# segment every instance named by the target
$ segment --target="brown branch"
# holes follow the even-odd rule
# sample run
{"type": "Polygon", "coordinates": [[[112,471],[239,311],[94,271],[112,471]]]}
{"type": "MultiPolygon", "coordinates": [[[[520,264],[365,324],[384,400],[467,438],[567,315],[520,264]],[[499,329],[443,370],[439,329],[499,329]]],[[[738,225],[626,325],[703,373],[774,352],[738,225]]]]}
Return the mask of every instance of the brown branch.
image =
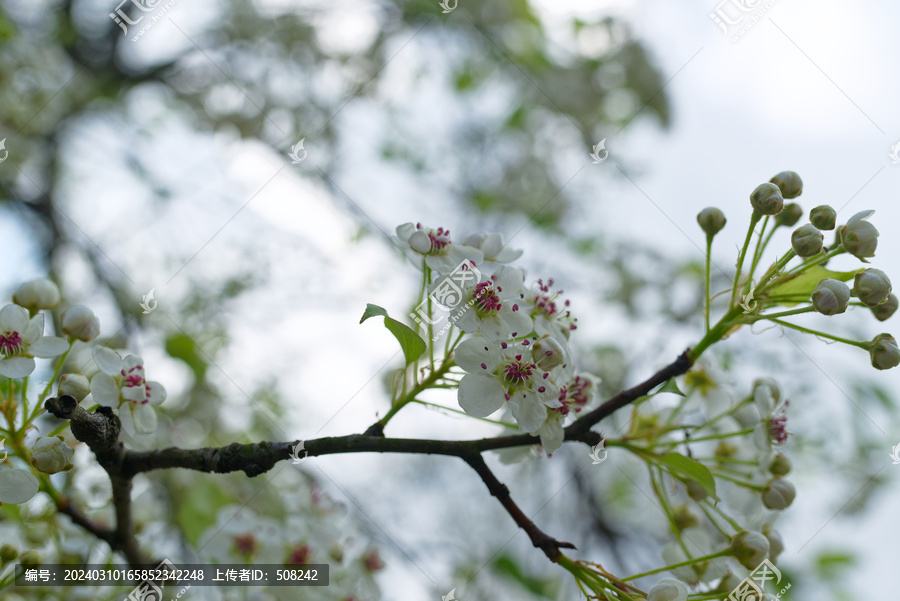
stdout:
{"type": "MultiPolygon", "coordinates": [[[[130,492],[132,479],[136,474],[157,469],[182,468],[215,473],[242,471],[250,478],[266,472],[278,462],[292,457],[292,449],[298,442],[265,442],[193,449],[169,448],[143,452],[126,450],[118,438],[120,426],[118,419],[109,409],[103,408],[89,414],[71,397],[64,396],[57,399],[48,399],[44,406],[57,417],[70,420],[73,434],[79,440],[88,444],[112,479],[117,525],[111,537],[113,548],[124,552],[131,563],[147,563],[134,560],[141,555],[132,532],[130,492]]],[[[473,440],[451,441],[388,438],[370,428],[366,433],[304,441],[304,452],[309,456],[366,452],[445,455],[461,458],[475,471],[517,524],[527,533],[534,546],[541,549],[550,560],[557,561],[561,548],[575,548],[569,543],[558,541],[540,530],[513,501],[508,490],[489,469],[480,454],[485,451],[540,443],[538,437],[527,434],[473,440]]],[[[686,373],[693,364],[688,350],[673,362],[643,382],[612,397],[565,428],[565,440],[597,444],[603,437],[590,427],[674,377],[686,373]]]]}

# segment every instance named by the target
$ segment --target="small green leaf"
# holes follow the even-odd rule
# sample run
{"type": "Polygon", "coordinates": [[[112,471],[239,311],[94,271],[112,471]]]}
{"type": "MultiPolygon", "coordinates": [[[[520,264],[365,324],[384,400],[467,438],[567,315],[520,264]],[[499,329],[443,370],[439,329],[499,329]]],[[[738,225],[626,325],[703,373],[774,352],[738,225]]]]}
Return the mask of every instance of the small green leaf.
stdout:
{"type": "Polygon", "coordinates": [[[385,316],[385,325],[398,341],[404,354],[407,366],[423,354],[427,347],[426,342],[414,331],[404,324],[392,318],[385,316]]]}
{"type": "MultiPolygon", "coordinates": [[[[766,290],[764,295],[775,297],[793,297],[809,299],[821,280],[829,278],[845,282],[853,279],[856,274],[864,270],[864,268],[857,270],[845,272],[830,271],[820,265],[816,265],[801,272],[795,276],[785,280],[766,290]]],[[[797,303],[779,302],[786,307],[797,303]]]]}
{"type": "Polygon", "coordinates": [[[192,338],[183,333],[179,333],[168,337],[165,343],[165,349],[167,354],[172,357],[183,361],[192,370],[197,381],[203,380],[208,366],[206,362],[198,351],[197,346],[192,338]]]}
{"type": "Polygon", "coordinates": [[[388,316],[387,311],[382,307],[369,303],[360,321],[361,324],[370,317],[379,316],[384,316],[384,325],[394,336],[399,342],[405,358],[407,365],[415,361],[426,350],[427,346],[426,342],[413,330],[404,324],[388,316]]]}
{"type": "Polygon", "coordinates": [[[361,324],[368,319],[375,316],[383,316],[387,317],[388,315],[387,311],[383,308],[377,305],[370,303],[368,303],[363,315],[361,318],[359,323],[361,324]]]}
{"type": "Polygon", "coordinates": [[[675,378],[671,378],[659,389],[658,393],[670,393],[678,395],[683,397],[686,396],[679,388],[676,383],[675,378]]]}
{"type": "Polygon", "coordinates": [[[702,487],[704,491],[712,497],[717,499],[715,481],[711,473],[707,467],[700,463],[683,455],[676,453],[668,453],[661,458],[661,462],[668,468],[672,474],[682,480],[686,478],[693,480],[702,487]]]}

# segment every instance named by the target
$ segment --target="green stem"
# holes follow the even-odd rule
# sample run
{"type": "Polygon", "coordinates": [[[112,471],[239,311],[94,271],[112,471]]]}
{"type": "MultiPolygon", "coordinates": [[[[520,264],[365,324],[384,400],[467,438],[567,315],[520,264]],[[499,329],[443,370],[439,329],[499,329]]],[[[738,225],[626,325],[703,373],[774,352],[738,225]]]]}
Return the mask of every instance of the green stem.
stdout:
{"type": "Polygon", "coordinates": [[[711,309],[710,290],[711,250],[714,235],[707,234],[706,239],[705,279],[705,304],[704,308],[705,312],[705,332],[708,333],[710,329],[710,317],[711,309]]]}
{"type": "Polygon", "coordinates": [[[763,242],[763,238],[770,219],[770,215],[766,215],[763,220],[762,226],[758,236],[756,247],[753,254],[749,275],[749,279],[752,279],[759,261],[760,261],[765,247],[778,225],[775,225],[770,232],[764,244],[763,242]]]}
{"type": "Polygon", "coordinates": [[[720,557],[729,556],[733,554],[732,550],[727,549],[722,551],[708,555],[692,559],[679,563],[666,566],[645,572],[622,578],[620,579],[624,581],[628,581],[655,574],[707,561],[720,557]]]}
{"type": "Polygon", "coordinates": [[[410,391],[393,403],[389,411],[382,419],[377,422],[383,429],[392,418],[406,405],[414,401],[416,396],[423,391],[436,385],[450,369],[455,363],[446,357],[438,370],[433,370],[429,376],[424,380],[416,384],[410,391]]]}
{"type": "Polygon", "coordinates": [[[788,271],[785,275],[792,275],[798,272],[827,261],[831,258],[846,252],[846,250],[840,245],[833,248],[827,253],[821,253],[804,261],[804,262],[788,271]]]}
{"type": "Polygon", "coordinates": [[[856,341],[840,337],[787,322],[777,319],[771,319],[774,323],[800,331],[809,334],[826,338],[861,348],[868,351],[869,341],[856,341]]]}
{"type": "Polygon", "coordinates": [[[743,321],[748,324],[752,324],[758,321],[768,319],[773,320],[777,318],[812,312],[816,311],[816,308],[812,305],[799,308],[770,314],[752,315],[745,317],[743,321]]]}
{"type": "Polygon", "coordinates": [[[692,362],[696,361],[708,347],[722,339],[731,329],[735,324],[733,320],[742,314],[741,306],[732,306],[729,310],[711,330],[690,350],[689,355],[692,362]]]}
{"type": "Polygon", "coordinates": [[[736,270],[730,303],[730,306],[734,306],[739,295],[739,287],[741,280],[743,265],[748,248],[756,225],[762,217],[760,213],[754,209],[751,218],[750,223],[744,243],[739,255],[738,261],[736,265],[736,270]]]}
{"type": "Polygon", "coordinates": [[[58,361],[53,375],[40,395],[38,405],[42,406],[43,402],[50,393],[53,383],[58,377],[67,357],[74,345],[75,339],[70,337],[69,347],[63,354],[58,361]]]}

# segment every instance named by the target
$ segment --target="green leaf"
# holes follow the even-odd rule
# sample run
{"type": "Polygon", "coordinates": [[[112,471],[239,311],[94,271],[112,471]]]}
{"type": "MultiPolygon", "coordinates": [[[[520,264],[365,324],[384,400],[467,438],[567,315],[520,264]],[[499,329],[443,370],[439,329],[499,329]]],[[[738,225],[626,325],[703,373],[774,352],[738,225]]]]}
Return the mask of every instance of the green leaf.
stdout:
{"type": "Polygon", "coordinates": [[[522,568],[512,556],[504,554],[497,558],[493,564],[493,569],[499,574],[515,582],[534,595],[546,599],[553,599],[558,598],[559,589],[558,582],[553,579],[542,579],[534,577],[529,570],[522,568]]]}
{"type": "Polygon", "coordinates": [[[388,315],[387,311],[383,308],[379,306],[374,304],[368,303],[363,315],[362,316],[359,323],[361,324],[368,319],[375,316],[383,316],[387,317],[388,315]]]}
{"type": "Polygon", "coordinates": [[[661,462],[668,468],[672,474],[682,480],[686,478],[693,480],[702,487],[704,491],[712,497],[717,499],[715,481],[711,473],[707,467],[700,463],[683,455],[676,453],[668,453],[661,458],[661,462]]]}
{"type": "Polygon", "coordinates": [[[197,478],[185,492],[179,505],[175,517],[175,521],[181,529],[187,541],[196,546],[202,533],[215,523],[217,514],[221,508],[233,503],[234,501],[223,489],[218,486],[213,478],[197,478]]]}
{"type": "Polygon", "coordinates": [[[678,387],[674,377],[666,381],[666,383],[659,389],[658,393],[670,393],[678,395],[684,397],[686,396],[678,387]]]}
{"type": "Polygon", "coordinates": [[[197,381],[203,380],[208,366],[192,338],[183,333],[179,333],[169,336],[166,340],[165,345],[165,349],[168,355],[174,358],[182,360],[192,370],[197,381]]]}
{"type": "Polygon", "coordinates": [[[426,342],[414,331],[404,324],[392,318],[385,316],[385,325],[398,341],[404,354],[407,366],[423,354],[427,347],[426,342]]]}
{"type": "Polygon", "coordinates": [[[382,307],[369,303],[360,321],[362,323],[371,317],[378,316],[384,316],[384,325],[394,336],[398,341],[404,354],[405,360],[407,365],[415,361],[426,350],[427,345],[423,339],[413,330],[404,324],[388,316],[387,311],[382,307]]]}
{"type": "MultiPolygon", "coordinates": [[[[845,282],[854,278],[856,274],[864,270],[864,268],[857,270],[845,272],[830,271],[820,265],[816,265],[801,272],[795,276],[785,280],[765,290],[765,296],[782,297],[795,297],[808,300],[821,280],[829,278],[845,282]]],[[[780,302],[783,306],[791,306],[798,303],[780,302]]]]}

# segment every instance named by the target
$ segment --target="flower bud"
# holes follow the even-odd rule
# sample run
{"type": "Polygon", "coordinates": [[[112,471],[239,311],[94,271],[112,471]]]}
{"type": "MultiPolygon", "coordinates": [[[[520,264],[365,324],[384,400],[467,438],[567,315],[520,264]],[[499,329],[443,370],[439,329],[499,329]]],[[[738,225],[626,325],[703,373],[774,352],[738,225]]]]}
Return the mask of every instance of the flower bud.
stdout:
{"type": "Polygon", "coordinates": [[[750,200],[753,207],[760,215],[776,215],[782,211],[784,198],[778,186],[772,183],[764,183],[755,188],[750,196],[750,200]]]}
{"type": "Polygon", "coordinates": [[[532,347],[532,351],[536,364],[541,370],[546,372],[551,370],[556,367],[565,363],[565,351],[561,344],[550,336],[534,343],[532,347]]]}
{"type": "Polygon", "coordinates": [[[680,532],[686,528],[695,527],[699,525],[699,517],[686,505],[681,505],[674,508],[673,513],[673,519],[676,527],[680,532]]]}
{"type": "Polygon", "coordinates": [[[811,257],[821,252],[823,248],[823,234],[811,224],[807,224],[795,230],[792,235],[791,240],[793,251],[800,257],[804,258],[811,257]]]}
{"type": "Polygon", "coordinates": [[[863,211],[854,215],[845,226],[841,226],[838,231],[842,246],[850,253],[864,261],[868,257],[873,257],[877,246],[877,239],[879,234],[875,226],[866,220],[875,211],[863,211]]]}
{"type": "Polygon", "coordinates": [[[792,467],[790,459],[785,455],[781,453],[777,453],[773,459],[769,467],[769,472],[778,477],[786,475],[791,471],[792,467]]]}
{"type": "Polygon", "coordinates": [[[19,556],[19,563],[31,567],[36,567],[41,565],[43,561],[43,558],[41,554],[35,550],[29,550],[19,556]]]}
{"type": "Polygon", "coordinates": [[[757,568],[762,561],[768,557],[769,549],[769,544],[768,540],[762,533],[754,531],[743,531],[734,535],[731,541],[730,549],[733,553],[736,560],[748,569],[753,570],[757,568]]]}
{"type": "Polygon", "coordinates": [[[664,578],[651,588],[647,597],[647,601],[687,601],[688,597],[688,591],[684,583],[676,579],[670,578],[664,578]]]}
{"type": "Polygon", "coordinates": [[[898,297],[893,293],[889,295],[887,300],[871,308],[871,310],[875,317],[880,321],[884,321],[891,317],[895,313],[898,308],[898,297]]]}
{"type": "Polygon", "coordinates": [[[720,209],[713,207],[707,207],[700,212],[697,216],[698,223],[707,236],[712,237],[724,228],[726,224],[726,219],[723,213],[720,209]]]}
{"type": "Polygon", "coordinates": [[[87,378],[81,374],[73,374],[69,373],[61,376],[58,386],[58,396],[68,395],[76,399],[80,403],[90,392],[90,384],[87,378]]]}
{"type": "Polygon", "coordinates": [[[769,543],[770,548],[769,555],[769,559],[773,561],[783,552],[784,546],[781,534],[776,530],[771,528],[763,532],[769,543]]]}
{"type": "Polygon", "coordinates": [[[853,293],[861,302],[870,307],[876,306],[887,300],[891,293],[892,289],[890,280],[884,272],[877,269],[871,268],[856,274],[854,281],[853,293]]]}
{"type": "Polygon", "coordinates": [[[66,310],[62,315],[62,329],[64,333],[77,339],[88,343],[99,335],[100,328],[99,321],[90,308],[82,305],[76,305],[66,310]]]}
{"type": "Polygon", "coordinates": [[[836,212],[830,205],[821,205],[814,208],[810,212],[810,221],[817,229],[824,231],[829,231],[835,229],[836,217],[836,212]]]}
{"type": "Polygon", "coordinates": [[[13,295],[13,302],[17,305],[26,308],[29,312],[33,314],[40,310],[47,309],[52,309],[58,306],[60,302],[60,293],[59,289],[55,283],[48,279],[37,279],[23,283],[16,291],[13,295]]]}
{"type": "Polygon", "coordinates": [[[61,437],[39,437],[35,442],[33,446],[31,464],[40,471],[45,473],[52,474],[62,471],[69,471],[73,466],[71,460],[74,454],[74,450],[67,445],[61,437]]]}
{"type": "Polygon", "coordinates": [[[792,199],[801,195],[803,183],[800,177],[795,171],[784,171],[777,174],[771,178],[770,182],[777,185],[785,199],[792,199]]]}
{"type": "Polygon", "coordinates": [[[850,288],[843,282],[829,278],[821,280],[811,297],[812,303],[816,310],[822,314],[830,316],[842,313],[847,309],[851,293],[850,288]]]}
{"type": "Polygon", "coordinates": [[[708,494],[702,486],[693,479],[687,479],[685,482],[688,494],[692,499],[698,502],[708,497],[708,494]]]}
{"type": "Polygon", "coordinates": [[[893,368],[900,364],[900,352],[896,339],[888,333],[882,333],[874,338],[869,347],[870,356],[872,365],[877,369],[882,370],[893,368]]]}
{"type": "Polygon", "coordinates": [[[769,482],[762,494],[763,503],[767,508],[775,510],[782,510],[791,505],[796,495],[796,489],[789,481],[781,478],[775,478],[769,482]]]}
{"type": "Polygon", "coordinates": [[[19,554],[18,549],[10,544],[3,544],[0,548],[0,563],[4,564],[9,562],[17,558],[19,554]]]}
{"type": "Polygon", "coordinates": [[[803,211],[799,204],[795,203],[790,203],[785,205],[781,213],[778,214],[775,219],[775,227],[782,226],[791,227],[795,225],[803,215],[803,211]]]}

